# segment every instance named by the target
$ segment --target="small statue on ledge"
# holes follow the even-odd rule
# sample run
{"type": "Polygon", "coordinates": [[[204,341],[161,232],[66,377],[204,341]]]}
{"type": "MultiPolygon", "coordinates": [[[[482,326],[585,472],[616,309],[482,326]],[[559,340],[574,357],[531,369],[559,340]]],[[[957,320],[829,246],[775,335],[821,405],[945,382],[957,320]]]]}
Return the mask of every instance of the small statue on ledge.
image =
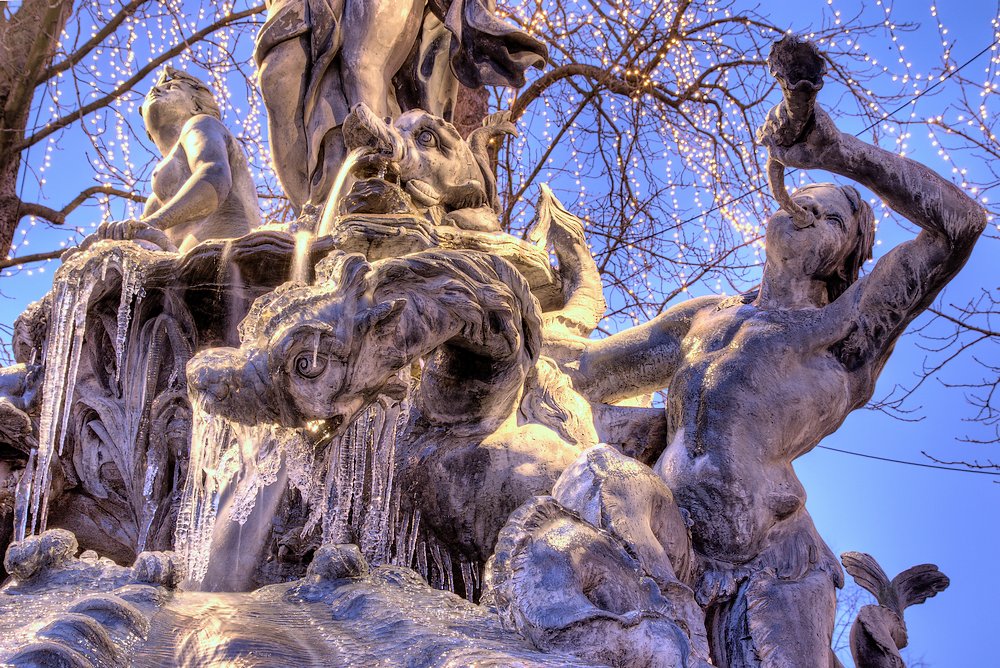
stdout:
{"type": "Polygon", "coordinates": [[[101,239],[132,239],[150,242],[164,249],[185,251],[207,239],[235,238],[244,235],[260,224],[260,211],[254,183],[242,148],[232,134],[221,122],[219,107],[209,88],[194,76],[168,66],[164,68],[156,84],[151,88],[140,110],[149,136],[164,156],[151,174],[152,193],[147,200],[141,220],[105,222],[79,246],[81,251],[101,239]]]}

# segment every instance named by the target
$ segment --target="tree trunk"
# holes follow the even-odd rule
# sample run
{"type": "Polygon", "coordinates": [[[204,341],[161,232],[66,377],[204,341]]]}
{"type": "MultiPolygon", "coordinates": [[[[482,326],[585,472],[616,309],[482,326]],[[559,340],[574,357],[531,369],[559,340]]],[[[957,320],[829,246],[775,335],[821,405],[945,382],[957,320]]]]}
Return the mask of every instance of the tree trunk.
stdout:
{"type": "Polygon", "coordinates": [[[24,0],[20,8],[8,19],[0,18],[0,258],[7,258],[21,215],[18,187],[18,177],[25,135],[35,90],[44,81],[43,76],[55,53],[61,33],[72,11],[73,0],[24,0]]]}

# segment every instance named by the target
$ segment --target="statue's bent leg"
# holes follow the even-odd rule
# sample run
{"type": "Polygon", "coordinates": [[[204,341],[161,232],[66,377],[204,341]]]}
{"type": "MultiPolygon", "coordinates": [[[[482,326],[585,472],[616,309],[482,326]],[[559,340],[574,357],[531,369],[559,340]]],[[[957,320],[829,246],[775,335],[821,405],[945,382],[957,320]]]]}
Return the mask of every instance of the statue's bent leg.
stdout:
{"type": "Polygon", "coordinates": [[[308,201],[310,191],[309,154],[304,119],[303,105],[310,66],[308,55],[309,45],[307,37],[298,37],[277,44],[270,49],[260,66],[259,82],[268,117],[268,129],[273,163],[279,180],[287,196],[297,210],[308,201]]]}
{"type": "Polygon", "coordinates": [[[384,0],[350,0],[345,4],[343,32],[351,38],[345,39],[342,49],[342,73],[344,89],[350,109],[362,101],[381,117],[390,116],[394,110],[395,102],[390,81],[406,60],[419,34],[423,21],[425,0],[410,0],[403,2],[384,0]]]}
{"type": "Polygon", "coordinates": [[[710,611],[709,624],[714,664],[724,668],[834,668],[841,665],[831,650],[836,605],[835,586],[829,574],[814,569],[802,579],[792,580],[779,578],[767,571],[759,571],[743,583],[734,599],[710,611]]]}

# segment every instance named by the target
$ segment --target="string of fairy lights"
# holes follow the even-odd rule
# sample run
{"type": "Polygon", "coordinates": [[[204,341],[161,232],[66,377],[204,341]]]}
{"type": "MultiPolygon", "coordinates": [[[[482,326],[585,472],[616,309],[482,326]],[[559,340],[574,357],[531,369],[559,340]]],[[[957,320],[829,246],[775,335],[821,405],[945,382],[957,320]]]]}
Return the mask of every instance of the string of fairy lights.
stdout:
{"type": "MultiPolygon", "coordinates": [[[[752,284],[763,258],[762,224],[773,205],[764,183],[763,154],[753,143],[753,132],[778,98],[763,62],[772,41],[790,27],[727,2],[651,0],[611,3],[588,0],[513,0],[501,4],[501,15],[549,44],[552,70],[568,64],[590,64],[633,87],[634,94],[615,93],[585,77],[570,77],[550,86],[530,105],[518,123],[520,134],[501,155],[500,184],[510,209],[510,228],[517,233],[531,225],[539,182],[549,182],[566,205],[586,222],[590,243],[604,274],[612,307],[603,327],[611,329],[650,318],[676,294],[735,291],[752,284]]],[[[828,0],[822,22],[806,34],[837,63],[823,96],[836,108],[838,124],[874,125],[866,137],[905,155],[914,148],[914,133],[922,128],[946,171],[985,204],[996,180],[974,178],[954,159],[971,145],[954,131],[958,127],[993,145],[990,107],[1000,81],[1000,55],[994,45],[980,81],[966,80],[968,96],[979,98],[960,114],[953,102],[938,104],[935,116],[922,116],[914,103],[905,114],[892,116],[892,110],[915,99],[958,67],[954,57],[972,52],[971,45],[958,43],[933,3],[928,11],[941,51],[936,65],[914,64],[907,42],[912,33],[889,1],[879,0],[859,12],[860,3],[828,0]]],[[[164,62],[202,77],[217,91],[224,121],[244,146],[262,194],[281,194],[269,164],[265,118],[249,54],[264,13],[251,14],[194,41],[190,36],[254,5],[246,1],[165,0],[141,5],[79,63],[62,71],[36,93],[37,133],[126,84],[148,63],[188,43],[164,62]]],[[[157,155],[143,130],[138,110],[156,67],[139,84],[28,149],[25,199],[47,201],[51,180],[92,171],[94,183],[144,195],[157,155]],[[85,157],[67,155],[61,146],[86,145],[85,157]]],[[[120,0],[96,0],[80,4],[61,38],[55,64],[93,37],[127,5],[120,0]]],[[[139,216],[142,202],[101,195],[71,217],[74,226],[61,233],[61,245],[72,245],[106,219],[139,216]]],[[[60,233],[42,219],[27,218],[17,234],[10,257],[33,253],[60,233]]],[[[267,196],[260,201],[267,217],[288,216],[284,200],[267,196]]],[[[4,276],[30,275],[55,265],[46,263],[6,269],[4,276]]],[[[519,92],[500,89],[496,104],[512,106],[519,92]]],[[[790,185],[802,185],[809,177],[803,173],[790,175],[790,185]]],[[[880,221],[891,213],[873,199],[880,221]]],[[[1000,38],[1000,23],[992,18],[993,38],[1000,38]]]]}
{"type": "MultiPolygon", "coordinates": [[[[183,0],[169,0],[141,4],[134,11],[124,12],[129,3],[116,0],[95,0],[79,5],[62,33],[53,62],[56,66],[90,40],[121,12],[125,14],[121,24],[74,66],[60,72],[37,90],[34,103],[41,119],[27,134],[42,133],[96,101],[107,98],[109,103],[27,149],[23,157],[33,181],[32,196],[21,198],[46,201],[50,172],[57,178],[81,174],[80,156],[60,155],[63,144],[83,145],[92,182],[80,178],[80,189],[95,184],[144,195],[148,190],[149,175],[159,156],[143,130],[139,110],[145,92],[161,67],[147,67],[156,60],[193,73],[216,90],[224,120],[247,151],[252,172],[263,190],[272,191],[277,183],[269,164],[262,103],[254,89],[253,66],[249,58],[252,41],[264,19],[260,11],[213,31],[207,39],[190,39],[207,25],[222,23],[229,17],[246,11],[252,3],[227,1],[197,4],[183,0]],[[143,67],[150,70],[137,86],[127,84],[143,67]],[[120,96],[112,93],[124,88],[120,96]]],[[[77,222],[59,242],[59,247],[71,246],[107,219],[140,216],[143,202],[104,195],[94,199],[72,219],[77,222]]],[[[31,216],[24,221],[13,242],[9,257],[25,255],[40,227],[52,227],[48,222],[31,216]]],[[[30,277],[36,272],[44,272],[49,262],[20,270],[30,277]]],[[[17,267],[4,271],[5,277],[20,273],[17,267]]],[[[265,210],[274,205],[274,199],[263,199],[265,210]]]]}

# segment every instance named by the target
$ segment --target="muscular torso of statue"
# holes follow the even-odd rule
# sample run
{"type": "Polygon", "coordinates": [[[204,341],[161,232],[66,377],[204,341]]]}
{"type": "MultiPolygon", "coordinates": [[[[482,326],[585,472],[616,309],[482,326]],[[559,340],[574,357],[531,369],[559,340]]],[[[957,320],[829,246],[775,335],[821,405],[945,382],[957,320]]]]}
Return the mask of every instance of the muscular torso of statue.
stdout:
{"type": "Polygon", "coordinates": [[[823,437],[835,430],[854,406],[868,398],[865,370],[849,372],[834,354],[828,341],[812,342],[801,333],[814,328],[820,311],[762,310],[751,304],[731,304],[712,298],[694,315],[688,335],[681,341],[681,362],[667,389],[666,409],[669,444],[655,467],[695,522],[692,531],[697,550],[708,557],[740,563],[758,554],[771,526],[799,511],[804,512],[805,493],[791,466],[791,460],[812,449],[823,437]],[[809,341],[805,350],[791,345],[809,341]]]}
{"type": "MultiPolygon", "coordinates": [[[[163,230],[171,242],[180,249],[187,239],[187,246],[208,239],[240,237],[249,231],[248,221],[259,222],[260,214],[256,207],[256,192],[243,151],[236,140],[217,119],[204,115],[189,119],[181,133],[191,130],[193,125],[217,125],[216,136],[224,140],[233,183],[226,197],[213,212],[206,215],[181,222],[163,230]]],[[[182,190],[192,177],[191,161],[182,142],[177,142],[157,165],[152,174],[151,181],[152,193],[146,203],[144,218],[155,213],[182,190]]]]}

